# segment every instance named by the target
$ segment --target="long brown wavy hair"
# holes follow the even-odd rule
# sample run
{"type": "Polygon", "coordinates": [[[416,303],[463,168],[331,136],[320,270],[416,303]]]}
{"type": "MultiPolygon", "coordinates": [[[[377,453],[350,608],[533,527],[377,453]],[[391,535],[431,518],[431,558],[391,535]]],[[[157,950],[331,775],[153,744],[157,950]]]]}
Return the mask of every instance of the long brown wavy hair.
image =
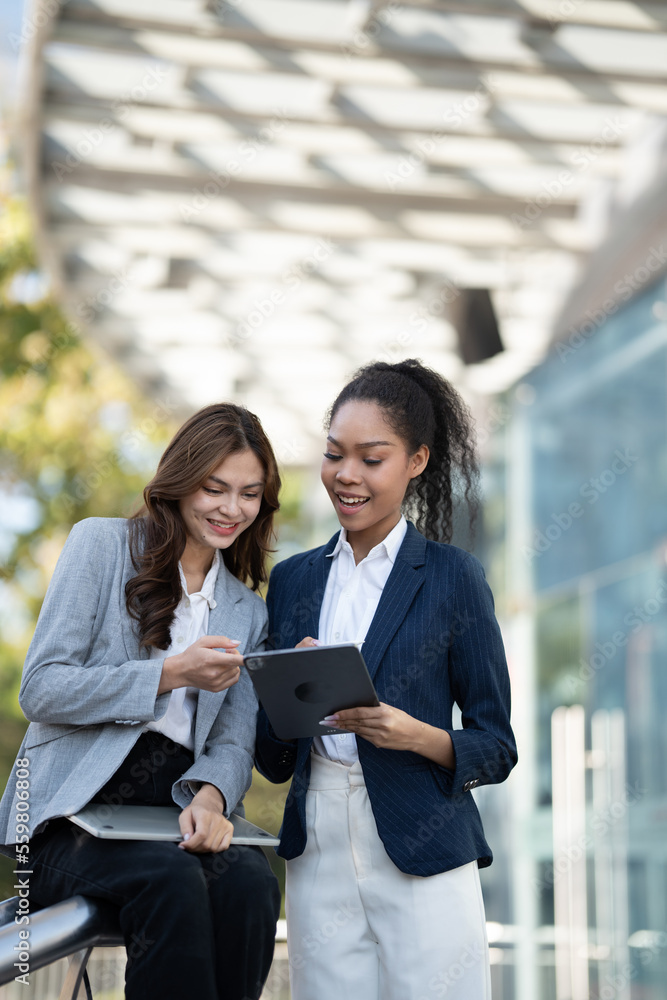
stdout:
{"type": "Polygon", "coordinates": [[[144,505],[129,518],[130,553],[138,574],[126,583],[126,605],[128,613],[139,625],[140,646],[169,649],[171,628],[176,608],[182,596],[178,564],[185,547],[187,536],[179,505],[180,501],[200,489],[214,469],[232,454],[250,449],[262,463],[266,479],[258,517],[221,553],[225,565],[233,575],[256,590],[267,578],[266,561],[274,535],[273,516],[279,508],[278,496],[281,483],[275,456],[258,418],[245,408],[231,403],[209,405],[195,414],[178,431],[161,457],[156,473],[143,491],[144,505]]]}

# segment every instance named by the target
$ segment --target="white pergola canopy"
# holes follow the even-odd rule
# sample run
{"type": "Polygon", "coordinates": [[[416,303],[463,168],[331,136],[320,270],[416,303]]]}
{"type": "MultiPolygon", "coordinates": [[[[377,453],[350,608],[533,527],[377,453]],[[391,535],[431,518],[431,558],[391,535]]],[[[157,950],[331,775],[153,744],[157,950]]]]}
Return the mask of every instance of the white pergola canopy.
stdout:
{"type": "Polygon", "coordinates": [[[184,409],[222,398],[239,398],[262,416],[285,461],[308,462],[318,440],[322,414],[352,369],[371,358],[422,357],[473,397],[504,389],[540,360],[582,262],[601,241],[611,206],[633,198],[651,164],[650,139],[667,109],[667,7],[663,4],[600,0],[405,0],[380,4],[364,0],[72,0],[53,7],[53,20],[36,33],[28,138],[32,140],[33,194],[41,206],[42,242],[74,316],[151,391],[167,387],[184,409]],[[452,310],[462,289],[488,289],[496,310],[504,351],[478,364],[464,365],[452,310]]]}

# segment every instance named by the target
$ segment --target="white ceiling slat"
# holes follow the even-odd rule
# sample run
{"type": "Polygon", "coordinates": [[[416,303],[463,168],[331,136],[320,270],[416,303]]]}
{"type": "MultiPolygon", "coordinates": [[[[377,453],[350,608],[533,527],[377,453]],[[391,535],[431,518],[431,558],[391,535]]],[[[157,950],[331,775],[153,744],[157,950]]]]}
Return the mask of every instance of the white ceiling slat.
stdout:
{"type": "MultiPolygon", "coordinates": [[[[438,65],[421,65],[418,72],[393,60],[380,57],[370,60],[357,53],[293,51],[287,56],[279,49],[259,49],[247,43],[179,34],[104,28],[73,22],[62,22],[53,37],[55,43],[80,45],[116,54],[121,53],[177,64],[192,70],[223,70],[245,74],[246,78],[254,73],[274,71],[283,76],[312,76],[335,85],[367,85],[375,87],[399,87],[404,89],[443,88],[455,91],[475,91],[480,82],[480,69],[476,66],[465,68],[444,60],[438,65]]],[[[537,101],[609,102],[611,86],[616,93],[618,103],[665,109],[664,82],[649,80],[623,83],[621,79],[608,80],[596,74],[583,88],[573,79],[547,71],[518,72],[510,65],[492,71],[495,98],[514,97],[537,101]]],[[[584,48],[590,43],[585,39],[580,41],[584,48]]],[[[665,43],[658,38],[657,47],[665,43]]]]}
{"type": "Polygon", "coordinates": [[[522,12],[529,17],[542,20],[548,23],[566,18],[570,23],[593,26],[602,26],[624,31],[653,31],[667,28],[667,10],[661,2],[632,2],[628,0],[586,0],[585,4],[572,4],[561,10],[554,8],[552,0],[402,0],[404,5],[446,12],[489,15],[514,18],[522,12]]]}
{"type": "MultiPolygon", "coordinates": [[[[224,5],[222,18],[201,7],[186,12],[183,4],[176,0],[155,10],[150,1],[117,0],[101,3],[84,0],[69,0],[68,19],[80,19],[121,24],[158,25],[165,29],[175,31],[188,28],[213,36],[245,29],[252,30],[266,38],[285,38],[295,43],[300,41],[312,46],[324,39],[344,44],[354,39],[362,26],[349,20],[348,11],[334,0],[275,0],[268,6],[260,0],[245,0],[240,17],[232,4],[224,5]]],[[[480,25],[484,19],[509,22],[536,21],[557,26],[564,20],[578,27],[607,29],[627,34],[655,32],[667,28],[667,13],[663,5],[657,2],[633,3],[622,0],[590,0],[573,8],[561,10],[547,0],[526,0],[491,2],[480,0],[461,0],[454,2],[435,0],[406,0],[398,10],[390,8],[387,16],[375,16],[375,37],[379,27],[400,23],[427,25],[431,30],[449,21],[461,23],[463,18],[475,18],[480,25]]],[[[378,15],[383,13],[382,7],[377,7],[378,15]]]]}
{"type": "MultiPolygon", "coordinates": [[[[325,228],[326,235],[345,243],[357,243],[405,247],[405,256],[398,255],[396,266],[421,269],[422,265],[409,263],[414,259],[430,261],[423,265],[424,270],[437,270],[441,265],[433,260],[434,251],[447,255],[450,241],[455,240],[456,246],[480,250],[487,246],[499,250],[509,247],[534,247],[544,245],[556,247],[560,244],[553,234],[544,236],[546,219],[540,218],[535,226],[524,232],[514,227],[509,217],[479,216],[464,212],[420,213],[413,210],[399,215],[394,223],[372,227],[362,237],[359,230],[350,225],[346,229],[325,228]]],[[[103,203],[92,189],[80,188],[75,190],[57,190],[55,221],[64,226],[74,218],[85,219],[93,226],[107,225],[110,238],[124,240],[123,233],[116,237],[115,230],[142,221],[156,236],[147,238],[152,246],[159,246],[163,223],[172,224],[179,222],[179,203],[175,198],[170,200],[138,196],[132,199],[117,198],[103,203]]],[[[228,218],[224,207],[212,205],[196,221],[197,227],[215,235],[219,242],[238,233],[238,217],[228,218]]],[[[283,213],[275,213],[277,225],[272,231],[283,239],[297,230],[318,238],[324,231],[290,224],[296,217],[292,206],[286,204],[283,213]]],[[[575,219],[568,226],[563,219],[562,233],[563,245],[572,248],[573,239],[567,234],[578,232],[575,219]]],[[[233,274],[241,272],[250,265],[241,258],[230,253],[233,274]]],[[[189,255],[188,242],[174,256],[189,255]]],[[[251,260],[250,267],[257,268],[259,264],[257,260],[251,260]]],[[[170,244],[166,241],[164,252],[168,252],[170,244]]],[[[253,231],[252,223],[246,227],[247,231],[253,231]]],[[[581,237],[575,243],[581,246],[581,237]]],[[[255,219],[254,228],[259,228],[255,219]]]]}
{"type": "MultiPolygon", "coordinates": [[[[47,52],[46,79],[53,105],[80,101],[104,122],[123,120],[139,108],[159,110],[174,109],[182,113],[221,116],[229,129],[236,123],[239,146],[246,140],[267,145],[295,124],[363,129],[379,143],[387,133],[420,132],[431,142],[440,143],[451,135],[468,135],[550,143],[581,142],[587,123],[597,119],[600,129],[610,116],[637,116],[637,107],[621,107],[614,91],[607,88],[608,103],[547,102],[548,109],[528,98],[500,100],[493,90],[490,100],[486,85],[477,92],[460,93],[424,88],[407,92],[370,87],[348,87],[336,92],[336,103],[322,102],[327,88],[310,88],[310,102],[297,100],[295,94],[280,103],[281,92],[267,82],[262,108],[259,96],[230,97],[248,88],[234,85],[233,79],[220,73],[192,77],[187,85],[173,67],[146,63],[129,68],[126,60],[109,59],[107,67],[99,56],[73,56],[62,48],[47,52]],[[569,110],[582,125],[583,133],[571,132],[562,118],[569,110]],[[114,81],[120,76],[128,82],[120,99],[114,81]],[[525,120],[532,118],[540,127],[526,128],[525,120]],[[514,121],[514,109],[520,110],[522,121],[514,121]]],[[[652,92],[641,109],[664,109],[664,92],[652,92]]]]}
{"type": "MultiPolygon", "coordinates": [[[[425,168],[466,167],[474,172],[478,163],[491,170],[534,169],[536,174],[570,164],[580,144],[532,143],[528,138],[520,144],[504,139],[465,135],[448,135],[444,141],[425,146],[422,137],[412,132],[396,132],[396,149],[384,150],[366,133],[359,128],[354,129],[290,123],[287,139],[290,148],[312,158],[351,157],[363,161],[374,156],[390,169],[398,170],[403,159],[413,153],[425,168]]],[[[223,150],[231,157],[237,156],[240,144],[238,130],[217,116],[170,111],[166,109],[134,107],[128,110],[116,129],[128,145],[138,136],[155,142],[166,141],[180,144],[199,143],[223,150]]],[[[45,114],[44,123],[45,134],[74,146],[84,130],[100,122],[99,110],[52,103],[45,114]]],[[[591,163],[592,172],[613,175],[617,169],[616,146],[608,145],[604,156],[595,158],[591,163]]]]}
{"type": "MultiPolygon", "coordinates": [[[[605,33],[630,38],[627,32],[609,30],[602,18],[592,26],[575,24],[570,27],[581,36],[587,52],[587,60],[582,64],[577,55],[566,47],[545,41],[539,52],[521,39],[521,18],[507,19],[506,14],[454,12],[428,7],[421,9],[404,5],[392,11],[390,18],[377,18],[372,34],[359,35],[346,27],[345,7],[336,0],[281,0],[245,0],[240,14],[230,5],[225,7],[223,20],[191,7],[190,33],[218,36],[260,47],[267,44],[291,49],[306,46],[315,51],[381,56],[414,65],[418,72],[429,61],[441,62],[444,56],[451,62],[497,69],[508,65],[530,72],[552,67],[556,72],[582,78],[604,72],[603,65],[597,65],[604,47],[599,44],[605,33]],[[490,39],[502,40],[505,50],[490,39]]],[[[156,9],[145,2],[138,5],[131,0],[115,0],[111,3],[94,4],[89,0],[70,0],[62,13],[63,20],[91,24],[110,24],[114,27],[157,29],[179,33],[182,29],[183,3],[177,11],[156,9]]],[[[651,56],[656,47],[653,31],[638,35],[639,52],[647,54],[637,60],[630,71],[625,68],[625,51],[619,45],[620,64],[612,68],[613,75],[635,79],[650,78],[657,73],[664,80],[666,67],[654,66],[651,56]]]]}
{"type": "MultiPolygon", "coordinates": [[[[553,166],[533,165],[511,166],[490,164],[483,168],[468,167],[463,169],[443,164],[437,173],[429,173],[428,164],[418,166],[406,178],[397,180],[401,160],[394,155],[318,157],[318,169],[305,162],[299,151],[275,147],[244,168],[242,185],[250,188],[253,184],[299,186],[302,192],[340,191],[342,200],[353,201],[369,191],[381,196],[388,194],[388,179],[400,189],[402,198],[466,199],[482,202],[492,198],[523,201],[541,194],[553,176],[553,166]],[[349,193],[350,187],[360,193],[355,196],[349,193]]],[[[88,156],[84,170],[78,172],[90,175],[97,169],[125,174],[163,175],[175,181],[182,180],[189,188],[206,185],[212,175],[223,174],[234,153],[231,147],[182,145],[179,156],[176,152],[133,147],[118,135],[88,156]]],[[[49,126],[45,133],[57,144],[51,154],[54,172],[59,176],[69,148],[75,148],[80,134],[78,129],[49,126]]],[[[587,177],[579,174],[559,197],[559,206],[576,203],[587,177]]],[[[608,155],[594,172],[613,176],[617,170],[617,160],[608,155]]],[[[230,191],[239,191],[241,182],[231,182],[230,191]]]]}
{"type": "MultiPolygon", "coordinates": [[[[161,2],[158,12],[150,0],[144,0],[140,3],[129,0],[94,3],[90,0],[69,0],[74,16],[112,17],[118,19],[137,19],[152,24],[158,21],[176,29],[192,27],[194,21],[199,29],[213,33],[221,31],[221,20],[200,4],[188,10],[180,0],[161,2]]],[[[589,0],[563,12],[572,23],[585,25],[609,27],[624,31],[650,31],[667,27],[667,11],[664,4],[652,0],[637,2],[630,0],[589,0]]],[[[402,0],[401,6],[420,8],[432,12],[445,13],[449,12],[516,19],[522,15],[547,21],[554,18],[553,0],[402,0]]],[[[324,24],[328,30],[334,18],[334,27],[339,24],[353,26],[346,19],[347,13],[328,4],[329,19],[324,24]]],[[[303,6],[292,5],[300,20],[303,6]]],[[[284,15],[287,9],[283,4],[281,11],[284,15]]]]}

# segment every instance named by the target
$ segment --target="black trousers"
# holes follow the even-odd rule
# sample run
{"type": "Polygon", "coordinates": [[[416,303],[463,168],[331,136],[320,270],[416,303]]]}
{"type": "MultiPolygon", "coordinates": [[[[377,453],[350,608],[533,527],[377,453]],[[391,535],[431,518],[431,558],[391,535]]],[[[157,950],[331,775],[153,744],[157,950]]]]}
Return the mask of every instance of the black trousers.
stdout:
{"type": "MultiPolygon", "coordinates": [[[[105,899],[118,907],[119,921],[127,949],[126,1000],[258,1000],[271,965],[280,900],[279,886],[260,847],[233,846],[223,853],[191,854],[168,842],[108,840],[92,837],[64,818],[53,821],[31,841],[31,897],[42,907],[78,894],[105,899]]],[[[137,804],[172,805],[171,786],[192,764],[192,753],[160,734],[150,732],[143,734],[118,771],[94,798],[112,806],[120,801],[137,804]]]]}

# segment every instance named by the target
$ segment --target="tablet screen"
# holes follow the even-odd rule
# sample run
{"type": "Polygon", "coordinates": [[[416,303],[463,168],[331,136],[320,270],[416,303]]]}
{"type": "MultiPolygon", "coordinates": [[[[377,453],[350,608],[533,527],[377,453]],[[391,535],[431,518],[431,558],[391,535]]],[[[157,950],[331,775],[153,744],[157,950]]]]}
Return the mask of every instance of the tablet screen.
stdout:
{"type": "Polygon", "coordinates": [[[283,739],[325,735],[341,731],[318,725],[325,716],[347,708],[377,706],[379,702],[362,655],[354,643],[286,650],[274,650],[245,655],[244,661],[257,693],[278,738],[283,739]]]}

